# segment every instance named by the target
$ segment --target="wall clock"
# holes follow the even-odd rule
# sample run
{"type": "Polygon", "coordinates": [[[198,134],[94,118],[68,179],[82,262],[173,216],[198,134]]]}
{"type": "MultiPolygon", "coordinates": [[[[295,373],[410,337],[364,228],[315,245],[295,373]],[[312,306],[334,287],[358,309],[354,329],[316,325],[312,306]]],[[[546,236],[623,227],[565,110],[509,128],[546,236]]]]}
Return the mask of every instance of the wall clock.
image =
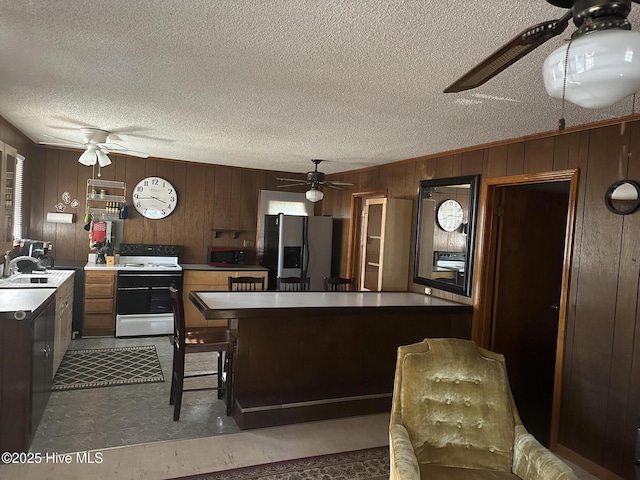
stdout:
{"type": "Polygon", "coordinates": [[[164,179],[159,177],[147,177],[142,180],[134,187],[132,195],[132,202],[135,209],[143,216],[150,219],[159,219],[164,218],[169,215],[175,210],[177,203],[177,192],[171,183],[164,179]]]}
{"type": "Polygon", "coordinates": [[[448,199],[441,203],[437,210],[437,217],[438,225],[445,231],[452,232],[458,229],[463,222],[464,216],[463,208],[456,200],[448,199]]]}

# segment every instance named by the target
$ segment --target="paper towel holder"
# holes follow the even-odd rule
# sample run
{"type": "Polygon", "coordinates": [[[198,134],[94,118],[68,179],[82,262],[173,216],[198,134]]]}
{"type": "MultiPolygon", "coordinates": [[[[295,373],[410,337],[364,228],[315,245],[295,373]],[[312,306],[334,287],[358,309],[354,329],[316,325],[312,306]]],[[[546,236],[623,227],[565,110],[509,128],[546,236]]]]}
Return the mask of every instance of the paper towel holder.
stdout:
{"type": "Polygon", "coordinates": [[[64,223],[69,224],[74,222],[74,214],[70,213],[47,212],[47,217],[46,221],[50,223],[64,223]]]}

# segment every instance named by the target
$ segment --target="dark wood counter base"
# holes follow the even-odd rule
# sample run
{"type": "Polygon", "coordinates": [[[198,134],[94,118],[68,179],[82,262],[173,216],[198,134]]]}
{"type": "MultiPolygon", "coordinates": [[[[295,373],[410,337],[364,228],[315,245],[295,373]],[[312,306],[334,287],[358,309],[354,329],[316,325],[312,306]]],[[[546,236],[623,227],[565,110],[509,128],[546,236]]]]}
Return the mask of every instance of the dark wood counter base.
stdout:
{"type": "Polygon", "coordinates": [[[234,412],[233,416],[238,426],[241,430],[330,419],[361,415],[390,412],[391,408],[391,393],[341,398],[335,398],[305,402],[293,403],[282,405],[264,405],[253,407],[242,407],[243,399],[235,398],[234,412]]]}
{"type": "Polygon", "coordinates": [[[378,313],[369,309],[350,309],[342,315],[325,315],[320,311],[307,311],[298,316],[288,314],[281,316],[274,314],[262,317],[231,319],[231,329],[237,340],[233,393],[235,400],[233,416],[240,429],[246,429],[390,411],[397,347],[417,342],[429,337],[455,337],[469,339],[471,334],[471,309],[452,309],[452,313],[442,313],[442,309],[425,308],[418,310],[400,308],[394,313],[382,308],[378,313]]]}

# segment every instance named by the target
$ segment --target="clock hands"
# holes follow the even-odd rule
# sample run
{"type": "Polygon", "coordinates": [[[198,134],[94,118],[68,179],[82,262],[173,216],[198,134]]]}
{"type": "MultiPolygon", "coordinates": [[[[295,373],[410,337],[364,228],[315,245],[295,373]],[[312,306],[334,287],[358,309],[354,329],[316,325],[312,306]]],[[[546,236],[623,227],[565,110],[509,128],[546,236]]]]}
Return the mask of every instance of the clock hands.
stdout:
{"type": "Polygon", "coordinates": [[[151,197],[137,197],[135,198],[139,200],[142,199],[152,199],[157,200],[161,202],[166,204],[167,202],[159,198],[154,196],[149,196],[151,197]]]}

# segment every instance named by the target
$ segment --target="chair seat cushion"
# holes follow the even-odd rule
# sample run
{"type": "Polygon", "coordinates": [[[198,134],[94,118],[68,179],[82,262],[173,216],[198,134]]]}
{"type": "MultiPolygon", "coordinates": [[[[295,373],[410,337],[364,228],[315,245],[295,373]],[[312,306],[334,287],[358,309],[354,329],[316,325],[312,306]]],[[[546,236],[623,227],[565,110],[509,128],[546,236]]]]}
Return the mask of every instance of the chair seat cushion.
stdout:
{"type": "Polygon", "coordinates": [[[420,479],[445,480],[517,480],[520,478],[510,472],[506,472],[491,470],[474,469],[442,466],[430,464],[420,464],[420,479]]]}

